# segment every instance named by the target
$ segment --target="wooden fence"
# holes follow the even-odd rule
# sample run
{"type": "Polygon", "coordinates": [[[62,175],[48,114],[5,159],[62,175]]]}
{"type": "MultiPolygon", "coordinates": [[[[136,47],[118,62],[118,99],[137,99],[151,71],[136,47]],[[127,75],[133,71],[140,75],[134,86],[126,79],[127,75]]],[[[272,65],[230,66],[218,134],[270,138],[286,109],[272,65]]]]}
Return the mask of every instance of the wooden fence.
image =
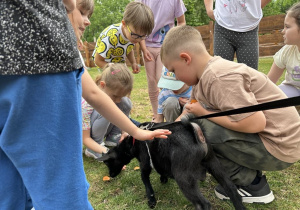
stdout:
{"type": "MultiPolygon", "coordinates": [[[[284,28],[284,22],[285,14],[280,15],[270,16],[262,18],[262,19],[259,25],[259,56],[272,56],[284,45],[283,41],[283,37],[280,31],[284,28]]],[[[205,45],[208,52],[213,56],[213,44],[214,22],[210,21],[211,22],[207,25],[195,27],[201,33],[203,41],[205,45]]],[[[94,67],[95,65],[91,57],[93,51],[95,46],[95,42],[88,43],[84,42],[85,47],[80,46],[82,56],[85,58],[85,63],[87,67],[94,67]]],[[[137,63],[143,65],[143,61],[139,44],[134,45],[134,50],[137,63]]],[[[130,64],[127,60],[126,62],[130,67],[130,64]]]]}

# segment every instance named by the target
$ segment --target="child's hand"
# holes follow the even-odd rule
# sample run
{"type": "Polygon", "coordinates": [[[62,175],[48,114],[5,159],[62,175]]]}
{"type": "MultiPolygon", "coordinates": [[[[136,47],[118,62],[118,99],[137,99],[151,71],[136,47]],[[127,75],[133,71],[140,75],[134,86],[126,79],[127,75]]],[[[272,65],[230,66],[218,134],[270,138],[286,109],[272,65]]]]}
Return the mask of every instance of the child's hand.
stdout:
{"type": "Polygon", "coordinates": [[[164,129],[159,129],[152,131],[147,130],[143,130],[139,128],[138,128],[137,132],[133,135],[133,137],[139,140],[151,140],[155,138],[162,138],[166,139],[168,134],[169,136],[171,133],[171,131],[164,129]]]}
{"type": "Polygon", "coordinates": [[[151,53],[147,50],[144,51],[146,52],[143,52],[144,60],[147,61],[145,62],[152,61],[151,53]]]}
{"type": "Polygon", "coordinates": [[[131,71],[135,74],[138,74],[140,71],[140,65],[136,63],[135,62],[132,66],[132,70],[134,71],[131,71]]]}
{"type": "Polygon", "coordinates": [[[189,103],[185,105],[185,108],[188,113],[191,113],[197,116],[201,116],[207,114],[207,110],[203,108],[201,104],[199,102],[195,102],[193,103],[189,103]]]}
{"type": "Polygon", "coordinates": [[[178,99],[180,104],[182,107],[186,104],[188,103],[189,99],[190,98],[185,98],[181,97],[178,99]]]}
{"type": "Polygon", "coordinates": [[[130,135],[126,132],[122,132],[122,134],[120,138],[119,142],[121,142],[128,136],[130,135]]]}

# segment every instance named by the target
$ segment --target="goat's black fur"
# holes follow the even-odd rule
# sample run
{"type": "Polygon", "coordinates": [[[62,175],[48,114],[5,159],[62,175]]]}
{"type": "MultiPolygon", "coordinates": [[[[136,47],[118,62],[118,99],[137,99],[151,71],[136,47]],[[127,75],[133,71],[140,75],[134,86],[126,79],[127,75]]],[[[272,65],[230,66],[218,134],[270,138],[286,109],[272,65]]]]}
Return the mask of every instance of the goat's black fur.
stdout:
{"type": "Polygon", "coordinates": [[[108,154],[101,158],[108,167],[110,176],[115,178],[121,171],[123,166],[129,163],[133,158],[137,158],[140,163],[141,177],[146,189],[146,193],[148,198],[148,204],[150,208],[155,208],[156,202],[153,189],[150,182],[149,176],[151,172],[151,160],[156,171],[161,175],[160,179],[162,183],[166,183],[169,178],[174,178],[185,196],[189,200],[194,204],[196,210],[205,209],[210,209],[211,205],[204,197],[201,193],[198,186],[198,180],[205,181],[206,169],[218,181],[227,193],[236,209],[245,209],[242,203],[242,199],[238,193],[236,187],[226,174],[224,169],[219,162],[214,153],[211,146],[206,141],[199,126],[194,123],[190,123],[188,118],[182,119],[182,123],[169,124],[163,125],[162,129],[169,129],[173,133],[166,139],[156,138],[150,141],[135,141],[133,146],[133,137],[127,137],[118,145],[109,151],[108,154]],[[147,146],[149,147],[150,156],[148,152],[147,146]]]}

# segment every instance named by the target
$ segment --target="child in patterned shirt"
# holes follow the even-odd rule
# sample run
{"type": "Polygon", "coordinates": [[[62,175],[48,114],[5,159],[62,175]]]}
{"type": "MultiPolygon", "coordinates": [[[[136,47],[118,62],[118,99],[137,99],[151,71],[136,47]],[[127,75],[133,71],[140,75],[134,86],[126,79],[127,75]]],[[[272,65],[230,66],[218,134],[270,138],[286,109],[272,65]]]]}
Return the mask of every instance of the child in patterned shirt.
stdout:
{"type": "Polygon", "coordinates": [[[121,23],[115,24],[109,26],[101,32],[96,44],[95,49],[92,56],[93,56],[95,64],[102,69],[107,63],[125,63],[127,57],[130,62],[132,67],[133,73],[139,73],[140,69],[135,60],[133,48],[135,44],[147,38],[147,36],[151,33],[154,26],[154,19],[152,11],[149,7],[141,3],[137,2],[130,2],[126,7],[124,12],[123,19],[121,23]]]}

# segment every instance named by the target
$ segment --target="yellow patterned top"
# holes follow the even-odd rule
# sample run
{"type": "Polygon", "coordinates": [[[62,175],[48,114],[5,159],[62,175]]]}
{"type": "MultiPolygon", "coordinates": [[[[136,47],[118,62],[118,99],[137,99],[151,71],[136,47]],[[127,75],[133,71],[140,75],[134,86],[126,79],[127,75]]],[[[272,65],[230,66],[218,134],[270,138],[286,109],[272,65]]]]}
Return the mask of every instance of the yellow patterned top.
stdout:
{"type": "Polygon", "coordinates": [[[125,37],[122,32],[122,25],[123,24],[119,23],[118,24],[114,24],[109,26],[102,31],[99,36],[92,56],[95,57],[95,53],[97,53],[104,58],[106,62],[111,63],[125,63],[126,59],[126,56],[132,51],[134,44],[132,43],[126,38],[125,37]]]}

